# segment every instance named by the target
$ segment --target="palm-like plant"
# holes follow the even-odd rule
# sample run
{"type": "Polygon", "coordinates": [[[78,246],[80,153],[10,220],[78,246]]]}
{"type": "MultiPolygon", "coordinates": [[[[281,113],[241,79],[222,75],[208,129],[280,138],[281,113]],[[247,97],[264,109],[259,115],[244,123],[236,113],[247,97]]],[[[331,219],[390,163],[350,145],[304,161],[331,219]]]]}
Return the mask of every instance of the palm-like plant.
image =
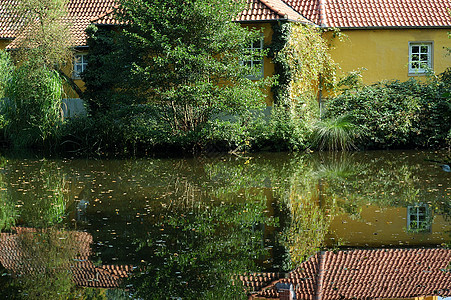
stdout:
{"type": "Polygon", "coordinates": [[[313,130],[312,141],[314,146],[321,150],[325,150],[338,151],[342,150],[344,151],[357,149],[356,142],[364,136],[366,131],[363,126],[354,124],[348,116],[339,116],[339,117],[320,121],[313,125],[313,130]]]}

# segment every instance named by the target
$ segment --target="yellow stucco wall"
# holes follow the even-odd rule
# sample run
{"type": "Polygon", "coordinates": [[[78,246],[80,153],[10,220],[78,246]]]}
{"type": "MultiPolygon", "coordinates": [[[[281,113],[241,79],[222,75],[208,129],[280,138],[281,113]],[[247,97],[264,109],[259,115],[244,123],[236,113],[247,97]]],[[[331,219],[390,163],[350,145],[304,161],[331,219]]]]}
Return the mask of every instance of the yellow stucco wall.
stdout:
{"type": "Polygon", "coordinates": [[[446,56],[447,52],[443,47],[451,47],[451,39],[448,39],[448,33],[451,29],[399,29],[393,30],[389,29],[381,30],[361,29],[359,30],[342,30],[341,32],[346,35],[341,42],[338,38],[332,38],[332,32],[325,33],[324,37],[330,41],[331,47],[331,54],[334,60],[340,65],[342,74],[361,68],[366,68],[367,70],[363,72],[363,80],[365,84],[369,84],[386,79],[396,79],[405,81],[412,77],[424,78],[424,75],[408,76],[408,69],[409,42],[433,42],[433,69],[437,75],[444,71],[447,67],[451,66],[451,56],[446,56]]]}
{"type": "Polygon", "coordinates": [[[413,233],[407,232],[407,207],[389,207],[383,208],[375,206],[367,206],[362,208],[359,218],[351,218],[350,215],[344,213],[335,216],[331,223],[329,232],[326,237],[327,244],[332,245],[339,241],[345,245],[352,246],[363,246],[368,245],[374,247],[387,246],[392,245],[396,246],[401,245],[421,245],[440,244],[450,241],[450,236],[451,224],[440,215],[433,216],[431,231],[424,233],[413,233]]]}

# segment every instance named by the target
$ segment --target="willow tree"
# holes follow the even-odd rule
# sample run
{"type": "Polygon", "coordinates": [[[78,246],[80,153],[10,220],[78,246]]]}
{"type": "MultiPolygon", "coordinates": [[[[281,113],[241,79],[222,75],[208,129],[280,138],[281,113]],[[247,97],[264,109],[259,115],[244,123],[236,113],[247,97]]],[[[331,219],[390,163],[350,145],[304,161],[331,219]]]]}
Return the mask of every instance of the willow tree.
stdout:
{"type": "MultiPolygon", "coordinates": [[[[242,50],[255,39],[260,38],[260,33],[255,30],[250,30],[233,21],[243,10],[245,1],[219,0],[120,0],[117,16],[125,26],[117,42],[122,46],[120,51],[126,59],[118,62],[117,70],[127,70],[121,74],[118,92],[123,93],[129,92],[135,103],[150,103],[163,109],[159,116],[171,126],[174,132],[194,130],[206,121],[215,111],[232,112],[264,105],[264,97],[260,87],[264,81],[253,81],[247,78],[250,70],[240,63],[243,59],[242,50]]],[[[108,99],[93,99],[92,102],[101,101],[108,107],[108,99]]],[[[101,107],[98,102],[90,107],[101,107]]]]}
{"type": "Polygon", "coordinates": [[[4,89],[5,102],[3,106],[6,122],[6,133],[14,145],[19,147],[26,146],[31,146],[46,140],[51,136],[62,121],[61,103],[63,92],[63,80],[60,75],[61,67],[67,63],[71,56],[71,42],[68,38],[70,25],[66,10],[66,0],[20,0],[9,8],[13,11],[16,18],[15,23],[22,26],[16,31],[16,37],[10,46],[13,50],[11,52],[14,60],[21,62],[12,70],[11,79],[4,89]]]}

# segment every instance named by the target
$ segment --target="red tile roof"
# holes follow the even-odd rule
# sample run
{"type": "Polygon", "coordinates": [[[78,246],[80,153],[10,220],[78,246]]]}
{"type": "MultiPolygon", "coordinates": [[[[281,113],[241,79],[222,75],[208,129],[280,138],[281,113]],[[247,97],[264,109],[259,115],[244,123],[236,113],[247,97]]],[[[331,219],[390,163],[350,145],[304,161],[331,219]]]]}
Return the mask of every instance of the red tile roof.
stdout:
{"type": "Polygon", "coordinates": [[[114,13],[118,6],[116,5],[115,7],[107,11],[106,12],[91,19],[91,23],[98,25],[120,25],[121,23],[114,17],[114,13]]]}
{"type": "MultiPolygon", "coordinates": [[[[85,28],[92,22],[96,24],[107,25],[119,25],[118,21],[114,19],[112,12],[117,2],[116,0],[68,0],[67,8],[68,12],[68,20],[71,24],[71,31],[74,46],[82,46],[86,45],[86,39],[85,28]]],[[[261,21],[284,20],[297,21],[305,23],[311,23],[282,0],[247,0],[249,7],[236,19],[243,22],[250,21],[261,21]]],[[[16,37],[19,29],[20,29],[16,21],[11,14],[11,9],[7,9],[13,6],[16,0],[2,0],[0,4],[0,39],[12,39],[16,37]]],[[[13,43],[10,47],[14,47],[13,43]]]]}
{"type": "MultiPolygon", "coordinates": [[[[71,33],[73,40],[73,44],[75,47],[80,46],[85,46],[87,37],[85,31],[86,27],[90,24],[92,19],[105,13],[113,8],[116,3],[116,0],[68,0],[67,6],[68,16],[66,22],[71,22],[71,33]]],[[[10,7],[14,6],[14,5],[17,0],[0,0],[0,39],[12,39],[16,37],[20,28],[17,24],[17,20],[12,16],[10,7]]]]}
{"type": "Polygon", "coordinates": [[[318,25],[320,25],[320,15],[319,11],[320,5],[320,0],[282,0],[303,16],[314,23],[318,25]]]}
{"type": "MultiPolygon", "coordinates": [[[[93,241],[92,237],[89,233],[83,232],[72,231],[67,233],[67,236],[62,235],[62,238],[68,237],[76,246],[77,257],[73,257],[70,263],[67,267],[70,271],[75,285],[87,287],[112,288],[118,287],[122,279],[128,276],[132,270],[132,266],[120,266],[108,265],[96,266],[88,259],[91,253],[90,246],[93,241]]],[[[27,234],[39,232],[40,231],[32,228],[16,227],[12,229],[17,233],[0,233],[0,263],[7,269],[15,274],[29,274],[45,268],[40,262],[38,254],[23,246],[22,241],[27,234]]]]}
{"type": "Polygon", "coordinates": [[[11,7],[15,6],[17,1],[11,0],[2,1],[4,0],[0,1],[0,38],[5,39],[13,39],[19,26],[20,25],[16,22],[15,17],[11,12],[11,7]]]}
{"type": "MultiPolygon", "coordinates": [[[[244,10],[236,20],[240,22],[252,22],[282,20],[298,21],[304,23],[313,23],[326,27],[351,28],[429,27],[451,27],[451,17],[448,11],[451,7],[451,0],[247,0],[248,9],[244,10]]],[[[118,25],[118,21],[114,19],[112,12],[117,0],[68,0],[67,6],[74,46],[86,46],[86,39],[85,28],[92,22],[103,25],[118,25]]],[[[17,21],[11,13],[10,7],[14,6],[17,0],[0,0],[0,39],[12,39],[16,37],[19,27],[17,21]]]]}
{"type": "Polygon", "coordinates": [[[330,251],[319,253],[305,262],[297,269],[289,273],[288,277],[268,286],[253,296],[274,299],[279,299],[280,291],[276,288],[276,284],[290,284],[295,287],[297,299],[365,299],[388,298],[409,298],[418,296],[439,295],[443,297],[451,295],[451,271],[449,267],[451,260],[451,250],[443,249],[380,249],[370,250],[330,251]]]}
{"type": "MultiPolygon", "coordinates": [[[[235,21],[244,22],[272,21],[277,20],[287,20],[313,24],[301,15],[291,7],[281,0],[247,0],[247,9],[245,9],[235,21]]],[[[116,25],[120,23],[116,19],[115,21],[113,14],[114,10],[113,9],[91,20],[94,24],[105,25],[116,25]]]]}
{"type": "Polygon", "coordinates": [[[247,0],[248,9],[244,10],[241,14],[236,20],[241,22],[252,21],[260,21],[283,20],[288,20],[300,22],[305,23],[312,23],[305,18],[291,7],[281,0],[247,0]]]}
{"type": "Polygon", "coordinates": [[[283,0],[289,5],[305,17],[315,23],[325,27],[350,28],[376,27],[451,27],[451,17],[448,10],[451,9],[451,0],[283,0]]]}

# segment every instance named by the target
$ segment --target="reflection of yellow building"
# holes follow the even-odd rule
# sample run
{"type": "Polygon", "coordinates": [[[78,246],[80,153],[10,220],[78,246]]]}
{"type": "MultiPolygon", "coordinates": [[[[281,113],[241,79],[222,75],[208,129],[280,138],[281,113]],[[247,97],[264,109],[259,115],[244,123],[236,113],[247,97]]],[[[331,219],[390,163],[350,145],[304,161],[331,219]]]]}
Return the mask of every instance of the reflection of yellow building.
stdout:
{"type": "Polygon", "coordinates": [[[363,246],[367,245],[373,247],[385,246],[412,245],[434,245],[441,244],[450,240],[451,223],[445,220],[442,215],[429,215],[430,219],[430,227],[426,223],[421,227],[416,226],[417,221],[421,218],[422,211],[414,212],[412,208],[410,214],[407,207],[392,207],[362,206],[359,216],[354,216],[344,213],[339,214],[335,216],[331,223],[329,232],[326,237],[326,244],[331,245],[335,245],[338,243],[349,246],[363,246]]]}

